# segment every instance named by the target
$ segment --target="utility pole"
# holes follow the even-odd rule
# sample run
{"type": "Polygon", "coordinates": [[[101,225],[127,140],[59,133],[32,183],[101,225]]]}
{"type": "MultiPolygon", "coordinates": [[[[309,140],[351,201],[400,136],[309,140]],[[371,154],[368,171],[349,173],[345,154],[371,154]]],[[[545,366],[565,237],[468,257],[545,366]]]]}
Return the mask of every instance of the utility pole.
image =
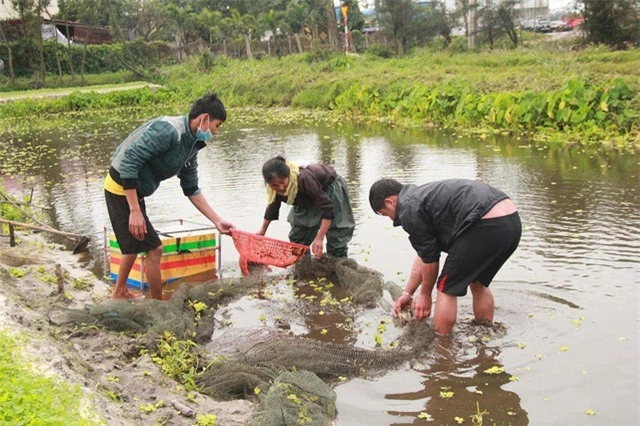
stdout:
{"type": "Polygon", "coordinates": [[[342,5],[341,8],[341,12],[343,16],[344,24],[344,39],[345,53],[349,53],[349,42],[348,21],[348,10],[349,6],[347,5],[342,5]]]}

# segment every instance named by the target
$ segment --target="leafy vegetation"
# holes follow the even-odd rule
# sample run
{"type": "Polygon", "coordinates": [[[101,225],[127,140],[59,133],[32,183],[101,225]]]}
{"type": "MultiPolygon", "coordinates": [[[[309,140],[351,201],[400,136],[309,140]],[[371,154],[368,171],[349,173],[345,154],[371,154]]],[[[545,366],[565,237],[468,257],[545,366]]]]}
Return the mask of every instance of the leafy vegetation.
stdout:
{"type": "Polygon", "coordinates": [[[171,332],[165,332],[158,341],[157,349],[151,354],[151,358],[161,369],[167,375],[177,380],[184,385],[186,390],[196,390],[196,385],[195,383],[196,375],[199,371],[199,357],[195,350],[196,343],[190,340],[178,340],[171,332]]]}
{"type": "Polygon", "coordinates": [[[87,417],[86,408],[79,403],[85,398],[78,386],[72,386],[52,377],[48,377],[35,373],[20,349],[24,344],[23,338],[12,336],[6,331],[0,330],[0,390],[0,423],[7,425],[56,424],[73,425],[95,425],[102,424],[98,419],[87,417]]]}
{"type": "Polygon", "coordinates": [[[317,110],[334,121],[337,117],[363,121],[376,121],[401,127],[420,127],[426,124],[478,133],[506,133],[535,140],[540,144],[585,145],[608,149],[640,150],[640,102],[637,70],[640,66],[640,50],[613,52],[605,48],[588,49],[579,53],[555,52],[540,48],[528,50],[475,53],[444,53],[430,49],[418,50],[402,58],[381,59],[378,55],[347,56],[335,54],[327,57],[312,54],[254,61],[215,58],[208,71],[203,71],[198,57],[193,57],[185,63],[167,68],[155,79],[164,86],[154,91],[148,88],[99,94],[93,93],[75,93],[59,99],[17,101],[0,107],[0,119],[23,119],[33,114],[101,111],[133,107],[140,108],[187,109],[190,101],[212,90],[218,91],[228,108],[257,107],[267,116],[273,107],[290,107],[317,110]]]}

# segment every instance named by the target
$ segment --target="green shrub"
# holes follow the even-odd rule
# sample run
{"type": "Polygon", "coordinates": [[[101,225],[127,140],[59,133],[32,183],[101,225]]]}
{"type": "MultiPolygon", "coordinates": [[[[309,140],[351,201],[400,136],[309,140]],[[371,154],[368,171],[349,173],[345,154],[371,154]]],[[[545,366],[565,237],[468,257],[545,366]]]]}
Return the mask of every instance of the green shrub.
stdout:
{"type": "Polygon", "coordinates": [[[332,51],[326,48],[314,47],[311,51],[304,53],[302,56],[303,61],[309,63],[319,62],[328,60],[333,55],[332,51]]]}
{"type": "MultiPolygon", "coordinates": [[[[117,72],[128,69],[121,60],[131,60],[120,42],[115,44],[91,45],[86,46],[85,73],[89,74],[117,72]]],[[[59,75],[58,60],[63,74],[68,75],[72,72],[69,63],[70,54],[75,74],[80,74],[82,61],[85,50],[84,46],[75,45],[67,46],[54,41],[44,41],[44,49],[45,69],[48,74],[59,75]]],[[[168,44],[160,42],[145,42],[137,40],[127,44],[127,49],[136,62],[134,65],[140,68],[151,68],[177,62],[168,44]]],[[[32,75],[34,69],[32,64],[33,56],[39,53],[24,40],[9,42],[13,52],[13,62],[14,72],[17,77],[27,77],[32,75]]],[[[0,52],[0,58],[8,65],[8,51],[3,48],[0,52]]]]}
{"type": "Polygon", "coordinates": [[[394,51],[390,46],[382,44],[373,44],[366,49],[366,53],[375,56],[382,58],[390,58],[395,55],[394,51]]]}

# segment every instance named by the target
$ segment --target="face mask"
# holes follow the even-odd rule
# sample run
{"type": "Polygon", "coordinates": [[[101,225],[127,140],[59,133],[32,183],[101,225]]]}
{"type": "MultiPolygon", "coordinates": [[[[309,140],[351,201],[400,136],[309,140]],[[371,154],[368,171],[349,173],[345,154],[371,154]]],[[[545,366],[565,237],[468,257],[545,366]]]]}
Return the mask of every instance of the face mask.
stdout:
{"type": "Polygon", "coordinates": [[[209,127],[209,120],[207,117],[207,121],[206,119],[207,125],[204,127],[208,130],[204,131],[199,127],[198,126],[197,133],[197,139],[206,142],[210,141],[213,137],[213,135],[209,127]]]}

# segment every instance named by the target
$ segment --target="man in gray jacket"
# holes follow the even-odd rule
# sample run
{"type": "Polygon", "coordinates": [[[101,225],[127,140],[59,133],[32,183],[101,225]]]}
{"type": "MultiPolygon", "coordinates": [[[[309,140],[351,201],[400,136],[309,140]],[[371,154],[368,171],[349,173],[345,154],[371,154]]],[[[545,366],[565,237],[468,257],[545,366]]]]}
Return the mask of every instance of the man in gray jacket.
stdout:
{"type": "Polygon", "coordinates": [[[395,303],[393,310],[394,316],[413,301],[415,319],[430,317],[432,304],[432,291],[437,282],[438,295],[435,303],[434,332],[443,335],[449,334],[455,325],[457,314],[457,297],[466,295],[467,287],[471,289],[475,319],[493,322],[494,310],[494,299],[489,285],[498,271],[519,245],[521,233],[521,222],[513,202],[501,191],[482,182],[462,179],[454,179],[431,182],[421,186],[403,184],[393,179],[382,179],[371,185],[369,201],[374,212],[389,217],[396,226],[401,226],[409,235],[409,239],[417,254],[405,290],[395,303]],[[445,252],[449,254],[438,278],[440,253],[445,252]],[[415,291],[421,284],[421,292],[413,300],[415,291]]]}
{"type": "Polygon", "coordinates": [[[197,154],[212,138],[226,118],[226,110],[216,94],[211,93],[195,101],[188,115],[171,117],[163,116],[147,122],[130,134],[115,150],[111,159],[111,166],[104,183],[106,202],[112,227],[122,254],[118,275],[112,297],[117,300],[136,297],[127,289],[126,281],[139,253],[146,252],[145,273],[152,298],[162,299],[162,287],[160,265],[163,246],[147,215],[144,198],[153,194],[163,180],[178,176],[184,194],[199,211],[212,222],[221,233],[228,233],[234,226],[220,217],[208,203],[198,186],[197,163],[197,154]]]}

